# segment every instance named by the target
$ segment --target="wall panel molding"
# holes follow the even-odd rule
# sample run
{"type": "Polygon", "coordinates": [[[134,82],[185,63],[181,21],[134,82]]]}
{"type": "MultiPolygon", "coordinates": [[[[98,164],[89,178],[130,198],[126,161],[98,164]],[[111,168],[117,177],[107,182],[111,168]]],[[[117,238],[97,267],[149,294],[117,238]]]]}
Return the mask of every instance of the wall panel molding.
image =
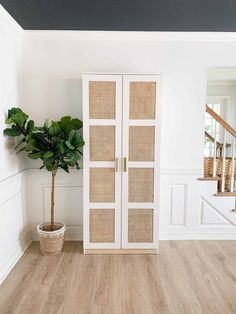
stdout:
{"type": "Polygon", "coordinates": [[[1,214],[0,227],[0,285],[30,244],[31,240],[30,234],[28,226],[27,215],[24,200],[24,176],[25,172],[19,172],[0,181],[0,210],[1,214]]]}
{"type": "MultiPolygon", "coordinates": [[[[176,240],[199,239],[236,239],[236,230],[235,226],[218,213],[209,214],[210,208],[205,209],[207,212],[203,219],[202,204],[202,184],[205,184],[197,179],[202,176],[200,171],[197,169],[169,169],[161,172],[161,193],[160,222],[160,240],[176,240]],[[224,223],[219,223],[221,219],[223,219],[224,223]]],[[[213,195],[215,192],[216,187],[212,182],[212,186],[203,188],[206,194],[213,195]]],[[[218,198],[214,198],[214,202],[218,202],[218,198]]],[[[227,201],[225,207],[227,208],[228,204],[227,201]]]]}
{"type": "Polygon", "coordinates": [[[211,225],[220,226],[224,225],[225,226],[230,224],[230,222],[225,219],[217,210],[215,207],[202,197],[201,200],[201,214],[200,221],[201,225],[211,225]]]}
{"type": "Polygon", "coordinates": [[[171,189],[171,193],[170,218],[170,225],[173,226],[179,225],[182,226],[186,226],[186,220],[187,200],[187,185],[185,184],[172,184],[170,188],[171,189]]]}

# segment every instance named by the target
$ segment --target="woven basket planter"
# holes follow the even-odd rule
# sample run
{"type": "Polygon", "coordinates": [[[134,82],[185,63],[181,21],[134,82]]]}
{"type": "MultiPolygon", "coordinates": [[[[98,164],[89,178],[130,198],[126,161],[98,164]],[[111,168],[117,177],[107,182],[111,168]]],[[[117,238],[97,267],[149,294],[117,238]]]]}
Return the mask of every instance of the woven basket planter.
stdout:
{"type": "Polygon", "coordinates": [[[62,252],[63,247],[64,243],[66,228],[64,223],[60,223],[56,222],[55,226],[57,230],[53,231],[45,231],[50,224],[51,223],[46,222],[42,223],[37,226],[37,231],[39,236],[40,244],[40,250],[43,255],[56,255],[62,252]]]}

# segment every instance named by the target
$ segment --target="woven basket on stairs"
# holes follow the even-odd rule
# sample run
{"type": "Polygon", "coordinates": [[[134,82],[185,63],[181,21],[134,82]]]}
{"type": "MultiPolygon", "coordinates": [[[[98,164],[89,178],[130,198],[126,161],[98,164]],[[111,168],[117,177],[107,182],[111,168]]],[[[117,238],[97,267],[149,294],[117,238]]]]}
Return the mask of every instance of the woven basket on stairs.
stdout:
{"type": "Polygon", "coordinates": [[[40,250],[43,255],[56,255],[60,253],[62,251],[64,243],[66,228],[64,223],[62,223],[56,222],[54,225],[57,230],[51,231],[44,231],[48,229],[47,227],[51,224],[47,222],[44,223],[42,223],[37,226],[37,231],[39,236],[40,244],[40,250]]]}
{"type": "MultiPolygon", "coordinates": [[[[232,158],[228,158],[228,156],[225,160],[225,189],[228,190],[230,189],[230,181],[232,165],[232,158]]],[[[209,177],[213,176],[213,157],[205,157],[204,160],[204,175],[205,177],[209,177]]],[[[217,158],[216,161],[216,174],[219,178],[218,183],[218,188],[219,190],[221,186],[222,168],[222,162],[223,164],[222,158],[217,158]]],[[[235,170],[236,168],[236,158],[235,160],[235,170]]],[[[235,174],[235,181],[236,179],[236,172],[235,174]]]]}

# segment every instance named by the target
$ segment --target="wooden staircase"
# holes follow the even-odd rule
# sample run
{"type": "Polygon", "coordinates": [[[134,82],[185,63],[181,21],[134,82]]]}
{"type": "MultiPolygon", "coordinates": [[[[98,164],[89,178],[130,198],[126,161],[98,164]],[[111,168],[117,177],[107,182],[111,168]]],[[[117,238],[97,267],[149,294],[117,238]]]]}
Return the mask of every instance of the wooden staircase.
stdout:
{"type": "MultiPolygon", "coordinates": [[[[206,111],[213,119],[213,131],[210,135],[208,131],[205,131],[205,137],[211,142],[213,147],[212,152],[212,156],[204,156],[204,177],[199,179],[202,181],[216,181],[216,193],[212,194],[215,196],[221,197],[230,197],[234,199],[234,205],[231,211],[236,211],[236,163],[235,154],[236,134],[236,130],[231,126],[214,111],[208,106],[206,106],[206,111]],[[217,138],[217,124],[219,124],[221,128],[223,137],[223,144],[217,138]]],[[[212,198],[213,202],[218,202],[217,201],[212,198]]],[[[221,201],[221,206],[223,204],[221,201]]]]}

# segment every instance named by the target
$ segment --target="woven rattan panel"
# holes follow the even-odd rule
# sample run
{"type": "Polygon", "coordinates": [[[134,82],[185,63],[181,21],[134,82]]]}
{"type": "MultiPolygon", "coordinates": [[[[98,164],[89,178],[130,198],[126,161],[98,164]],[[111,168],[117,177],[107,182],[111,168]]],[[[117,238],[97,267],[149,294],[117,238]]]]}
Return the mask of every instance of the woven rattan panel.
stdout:
{"type": "Polygon", "coordinates": [[[154,180],[154,173],[152,168],[130,168],[129,171],[129,187],[128,196],[129,202],[153,202],[154,183],[153,178],[154,180]]]}
{"type": "Polygon", "coordinates": [[[111,243],[115,241],[115,210],[113,209],[90,209],[90,226],[89,230],[90,234],[89,233],[91,243],[111,243]]]}
{"type": "Polygon", "coordinates": [[[130,85],[130,109],[129,118],[132,119],[155,119],[156,96],[156,83],[154,82],[131,82],[130,85]]]}
{"type": "Polygon", "coordinates": [[[115,119],[115,111],[116,91],[116,83],[114,82],[89,81],[89,118],[92,119],[115,119]]]}
{"type": "Polygon", "coordinates": [[[114,161],[115,157],[115,127],[113,126],[90,126],[90,161],[114,161]]]}
{"type": "Polygon", "coordinates": [[[154,153],[155,131],[155,127],[151,126],[133,126],[129,127],[129,160],[132,161],[153,161],[154,159],[154,153]]]}
{"type": "Polygon", "coordinates": [[[129,209],[128,216],[128,242],[132,243],[136,242],[139,243],[152,242],[153,240],[153,210],[151,209],[129,209]]]}
{"type": "Polygon", "coordinates": [[[99,203],[106,203],[115,202],[115,172],[114,168],[90,168],[90,202],[99,203]]]}

